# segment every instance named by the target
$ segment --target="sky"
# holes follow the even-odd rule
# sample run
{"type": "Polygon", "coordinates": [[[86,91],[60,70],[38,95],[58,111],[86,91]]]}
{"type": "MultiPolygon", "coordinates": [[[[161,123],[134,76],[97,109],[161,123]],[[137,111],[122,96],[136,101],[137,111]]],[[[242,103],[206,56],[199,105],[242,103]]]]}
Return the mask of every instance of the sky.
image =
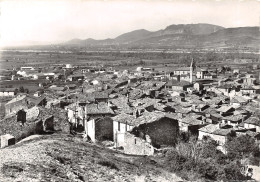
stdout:
{"type": "Polygon", "coordinates": [[[64,42],[76,38],[85,39],[90,38],[99,39],[114,38],[124,33],[139,29],[145,29],[151,31],[155,31],[166,28],[168,25],[177,24],[206,23],[218,25],[225,27],[259,26],[260,20],[260,0],[123,0],[29,0],[0,0],[0,47],[11,46],[17,46],[33,44],[58,43],[64,42]]]}

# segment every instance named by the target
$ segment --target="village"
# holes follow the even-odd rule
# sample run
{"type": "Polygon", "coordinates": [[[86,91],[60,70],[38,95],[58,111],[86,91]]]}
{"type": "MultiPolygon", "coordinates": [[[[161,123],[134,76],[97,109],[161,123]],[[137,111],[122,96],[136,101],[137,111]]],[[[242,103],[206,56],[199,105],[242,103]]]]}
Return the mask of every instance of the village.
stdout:
{"type": "Polygon", "coordinates": [[[31,67],[21,67],[17,70],[12,70],[12,73],[16,72],[12,77],[12,81],[24,81],[37,82],[39,89],[33,92],[24,85],[17,88],[7,86],[0,89],[0,98],[6,101],[3,107],[4,113],[0,122],[1,148],[5,148],[33,134],[50,134],[59,132],[68,133],[81,138],[86,142],[101,145],[112,150],[120,151],[126,154],[151,156],[159,154],[176,145],[182,136],[194,137],[198,143],[209,138],[217,143],[217,149],[227,155],[227,143],[231,137],[248,136],[254,140],[256,145],[260,146],[260,78],[259,65],[255,64],[251,70],[223,67],[213,69],[196,65],[195,61],[191,58],[189,66],[176,68],[170,67],[166,68],[133,67],[127,70],[118,70],[111,68],[74,66],[70,64],[55,66],[51,72],[46,72],[42,69],[31,67]]]}

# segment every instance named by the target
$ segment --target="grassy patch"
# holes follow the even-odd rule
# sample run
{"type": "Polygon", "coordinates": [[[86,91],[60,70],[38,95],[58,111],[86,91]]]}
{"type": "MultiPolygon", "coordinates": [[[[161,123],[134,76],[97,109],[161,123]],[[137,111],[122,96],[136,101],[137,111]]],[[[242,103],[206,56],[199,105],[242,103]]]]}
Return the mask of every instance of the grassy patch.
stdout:
{"type": "Polygon", "coordinates": [[[4,164],[1,170],[1,171],[5,176],[14,178],[18,176],[19,174],[20,173],[24,171],[23,169],[19,164],[15,163],[7,163],[9,164],[4,164]]]}
{"type": "Polygon", "coordinates": [[[97,162],[99,164],[103,166],[104,166],[108,167],[112,169],[119,170],[119,169],[113,162],[105,160],[101,160],[97,162]]]}

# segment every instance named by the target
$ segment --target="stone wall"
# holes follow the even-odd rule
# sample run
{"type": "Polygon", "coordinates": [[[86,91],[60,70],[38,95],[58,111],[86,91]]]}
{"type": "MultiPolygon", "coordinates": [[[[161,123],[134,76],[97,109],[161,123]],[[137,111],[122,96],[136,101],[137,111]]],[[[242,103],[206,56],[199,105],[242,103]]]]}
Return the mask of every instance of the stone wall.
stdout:
{"type": "Polygon", "coordinates": [[[53,131],[54,129],[54,116],[50,116],[46,118],[43,118],[43,129],[45,132],[48,131],[53,131]]]}
{"type": "Polygon", "coordinates": [[[25,99],[21,99],[23,100],[19,100],[15,102],[9,103],[8,102],[5,106],[5,114],[7,115],[17,113],[19,110],[24,109],[28,109],[28,107],[25,99]]]}
{"type": "Polygon", "coordinates": [[[130,131],[133,127],[133,126],[123,123],[117,122],[118,121],[113,121],[113,137],[115,144],[115,145],[119,147],[124,145],[124,134],[126,131],[130,131]]]}
{"type": "Polygon", "coordinates": [[[113,140],[113,120],[109,117],[103,117],[105,118],[101,118],[97,120],[96,119],[95,126],[95,138],[100,141],[105,140],[113,140]]]}
{"type": "Polygon", "coordinates": [[[153,146],[167,145],[174,146],[177,140],[177,136],[179,131],[178,121],[170,118],[164,117],[154,122],[140,125],[138,128],[134,128],[133,130],[137,131],[137,133],[146,135],[146,134],[150,136],[153,146]]]}

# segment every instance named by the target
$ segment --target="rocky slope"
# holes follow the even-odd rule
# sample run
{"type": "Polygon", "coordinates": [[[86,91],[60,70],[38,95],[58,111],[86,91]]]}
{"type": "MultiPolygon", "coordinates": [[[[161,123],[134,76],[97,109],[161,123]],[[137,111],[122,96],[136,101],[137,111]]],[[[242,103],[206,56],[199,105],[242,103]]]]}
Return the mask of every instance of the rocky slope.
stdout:
{"type": "Polygon", "coordinates": [[[181,181],[181,179],[173,174],[164,170],[153,160],[151,158],[138,156],[126,155],[116,151],[85,142],[80,138],[69,135],[61,134],[52,134],[54,135],[31,136],[13,146],[7,147],[9,148],[0,149],[0,181],[73,181],[155,181],[181,181]]]}

